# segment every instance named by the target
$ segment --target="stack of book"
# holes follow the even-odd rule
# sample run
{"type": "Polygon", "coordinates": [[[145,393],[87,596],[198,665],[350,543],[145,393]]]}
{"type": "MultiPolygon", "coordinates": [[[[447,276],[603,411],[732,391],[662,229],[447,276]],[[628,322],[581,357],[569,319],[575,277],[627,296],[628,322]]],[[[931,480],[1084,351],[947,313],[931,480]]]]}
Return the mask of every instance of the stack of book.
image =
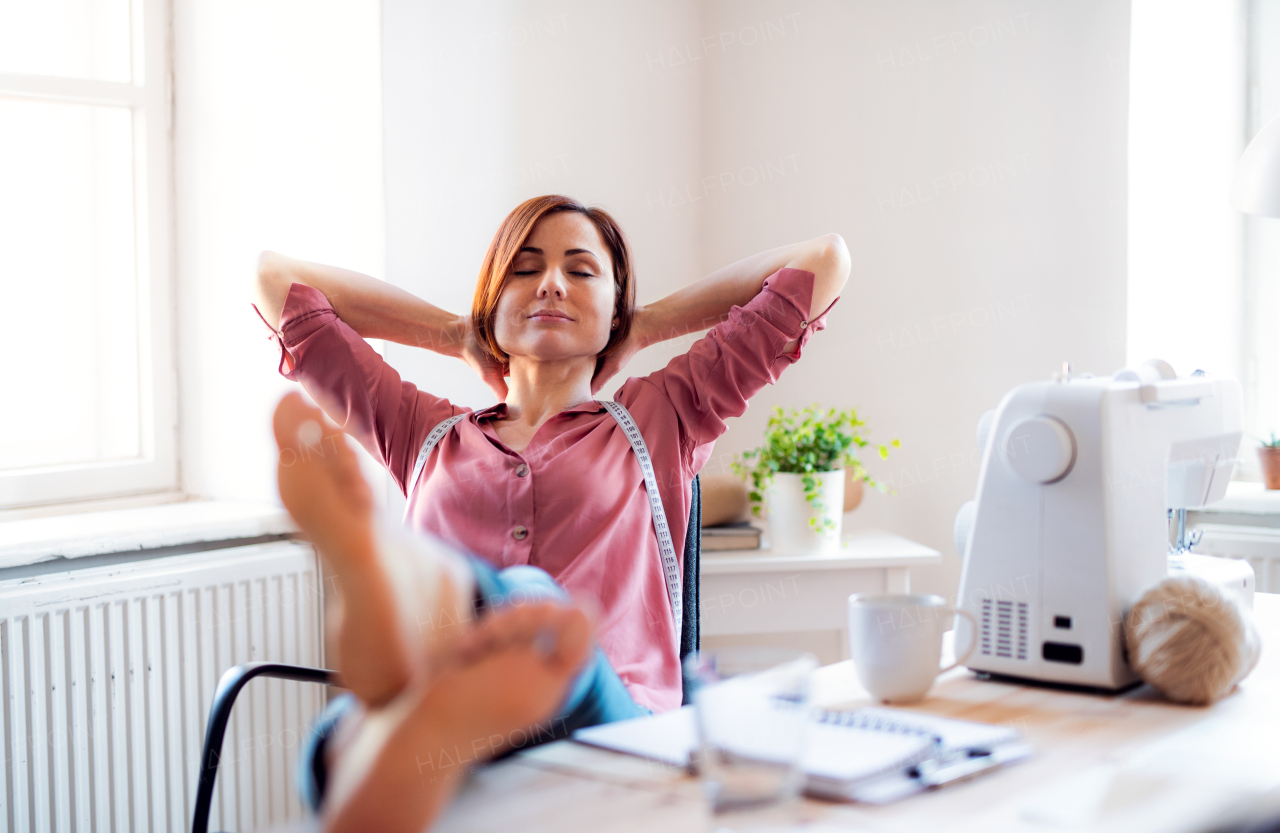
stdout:
{"type": "Polygon", "coordinates": [[[714,551],[752,549],[760,549],[761,530],[746,521],[715,526],[704,526],[701,530],[701,550],[706,551],[714,551]]]}

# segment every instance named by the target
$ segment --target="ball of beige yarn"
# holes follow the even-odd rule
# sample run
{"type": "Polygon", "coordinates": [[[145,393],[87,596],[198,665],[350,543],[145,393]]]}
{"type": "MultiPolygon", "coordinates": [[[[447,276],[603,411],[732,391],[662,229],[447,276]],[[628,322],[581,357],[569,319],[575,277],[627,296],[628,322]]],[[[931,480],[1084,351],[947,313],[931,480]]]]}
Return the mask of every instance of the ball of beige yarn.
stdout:
{"type": "Polygon", "coordinates": [[[1130,663],[1143,679],[1173,701],[1198,705],[1209,704],[1226,695],[1255,667],[1260,654],[1260,640],[1250,611],[1215,585],[1193,575],[1166,578],[1145,592],[1126,617],[1125,632],[1130,663]]]}

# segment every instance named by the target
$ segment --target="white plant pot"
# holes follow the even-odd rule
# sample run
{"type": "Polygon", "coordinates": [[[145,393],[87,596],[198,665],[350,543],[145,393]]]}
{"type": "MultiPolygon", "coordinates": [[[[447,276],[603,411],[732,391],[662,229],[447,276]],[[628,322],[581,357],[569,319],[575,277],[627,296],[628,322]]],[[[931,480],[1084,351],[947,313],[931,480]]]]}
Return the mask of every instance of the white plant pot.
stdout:
{"type": "Polygon", "coordinates": [[[766,500],[772,551],[779,554],[807,554],[838,551],[840,546],[844,496],[845,476],[842,470],[815,474],[819,481],[818,491],[823,510],[819,511],[805,499],[802,474],[779,473],[774,475],[766,491],[766,500]],[[833,521],[834,527],[820,533],[810,525],[810,518],[817,518],[816,525],[821,529],[824,517],[833,521]]]}

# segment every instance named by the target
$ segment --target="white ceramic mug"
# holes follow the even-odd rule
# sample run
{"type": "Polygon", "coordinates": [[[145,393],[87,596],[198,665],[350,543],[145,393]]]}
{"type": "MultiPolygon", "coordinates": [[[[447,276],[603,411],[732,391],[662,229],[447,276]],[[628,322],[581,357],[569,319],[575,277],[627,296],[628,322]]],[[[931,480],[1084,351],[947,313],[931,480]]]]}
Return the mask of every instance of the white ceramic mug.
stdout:
{"type": "Polygon", "coordinates": [[[964,616],[975,626],[972,632],[977,633],[976,623],[970,613],[952,608],[941,596],[927,594],[905,595],[854,594],[848,598],[848,632],[850,652],[863,687],[880,702],[907,703],[922,700],[931,687],[936,676],[965,662],[974,649],[973,644],[952,664],[944,668],[940,667],[942,639],[947,618],[952,614],[964,616]]]}

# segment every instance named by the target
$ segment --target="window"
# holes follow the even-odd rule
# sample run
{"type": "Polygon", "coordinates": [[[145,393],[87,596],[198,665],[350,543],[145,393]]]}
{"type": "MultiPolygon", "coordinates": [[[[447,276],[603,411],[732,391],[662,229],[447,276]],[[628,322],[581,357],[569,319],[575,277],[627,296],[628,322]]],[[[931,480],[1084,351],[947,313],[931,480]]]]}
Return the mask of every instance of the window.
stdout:
{"type": "Polygon", "coordinates": [[[1245,216],[1229,202],[1235,165],[1250,140],[1267,121],[1280,116],[1280,0],[1133,0],[1130,63],[1128,339],[1127,360],[1131,365],[1152,357],[1167,359],[1181,375],[1199,368],[1242,381],[1245,439],[1236,478],[1260,480],[1254,444],[1274,430],[1280,435],[1280,219],[1245,216]]]}
{"type": "Polygon", "coordinates": [[[172,489],[176,487],[175,418],[170,303],[171,223],[170,219],[171,155],[167,5],[161,0],[0,0],[0,391],[0,509],[172,489]]]}
{"type": "MultiPolygon", "coordinates": [[[[1256,436],[1268,436],[1273,431],[1280,435],[1280,219],[1246,216],[1244,220],[1244,307],[1245,365],[1242,379],[1246,394],[1246,430],[1256,436]]],[[[1245,143],[1251,140],[1265,123],[1280,116],[1280,0],[1250,0],[1246,31],[1248,60],[1246,70],[1245,143]]],[[[1247,451],[1248,462],[1254,463],[1252,451],[1247,451]]]]}

